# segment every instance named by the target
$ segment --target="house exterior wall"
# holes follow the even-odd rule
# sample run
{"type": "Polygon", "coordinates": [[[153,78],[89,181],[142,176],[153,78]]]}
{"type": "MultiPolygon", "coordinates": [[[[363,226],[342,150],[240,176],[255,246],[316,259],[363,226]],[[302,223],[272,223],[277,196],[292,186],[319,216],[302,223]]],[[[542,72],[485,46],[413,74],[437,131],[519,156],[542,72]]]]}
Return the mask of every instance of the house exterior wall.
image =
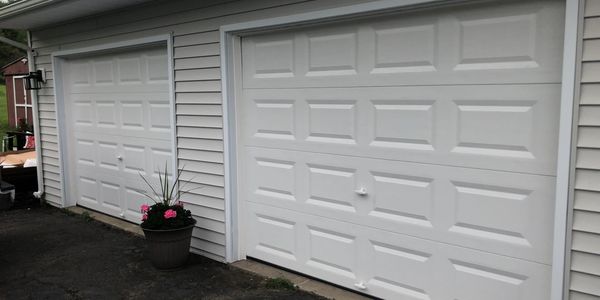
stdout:
{"type": "MultiPolygon", "coordinates": [[[[174,73],[175,84],[177,153],[179,167],[185,166],[184,178],[204,187],[188,194],[183,198],[198,221],[192,244],[193,251],[221,261],[225,259],[224,167],[219,42],[219,26],[271,17],[282,16],[365,2],[364,0],[245,0],[227,1],[217,0],[201,1],[184,0],[175,5],[170,1],[162,1],[82,20],[32,31],[33,47],[37,50],[36,67],[45,69],[48,80],[44,88],[38,92],[39,102],[45,195],[47,201],[56,205],[62,204],[58,138],[51,58],[51,52],[72,49],[168,33],[173,33],[174,73]]],[[[575,138],[577,147],[574,190],[571,269],[569,286],[571,299],[596,299],[600,292],[600,96],[600,43],[600,0],[588,0],[585,6],[581,84],[579,104],[578,134],[575,138]]]]}
{"type": "MultiPolygon", "coordinates": [[[[366,2],[362,0],[265,0],[255,1],[251,0],[225,1],[220,0],[198,1],[183,0],[174,5],[172,1],[159,1],[137,7],[38,30],[32,30],[33,47],[38,53],[35,59],[36,67],[45,69],[48,81],[38,93],[45,200],[54,205],[62,205],[58,138],[51,55],[55,51],[73,49],[163,34],[172,33],[174,37],[173,50],[174,56],[177,151],[179,168],[186,167],[182,177],[204,187],[185,195],[183,199],[198,221],[192,242],[192,251],[221,261],[225,261],[225,227],[223,129],[221,98],[219,29],[221,25],[294,14],[366,2]]],[[[197,187],[190,183],[189,190],[197,187]]]]}
{"type": "Polygon", "coordinates": [[[584,7],[583,20],[583,33],[580,41],[582,49],[580,64],[580,89],[579,96],[576,102],[579,117],[575,122],[577,129],[577,135],[573,138],[576,149],[574,159],[575,163],[572,226],[571,257],[570,255],[571,267],[569,287],[571,300],[589,299],[598,299],[600,295],[600,68],[600,15],[600,0],[587,0],[584,7]]]}

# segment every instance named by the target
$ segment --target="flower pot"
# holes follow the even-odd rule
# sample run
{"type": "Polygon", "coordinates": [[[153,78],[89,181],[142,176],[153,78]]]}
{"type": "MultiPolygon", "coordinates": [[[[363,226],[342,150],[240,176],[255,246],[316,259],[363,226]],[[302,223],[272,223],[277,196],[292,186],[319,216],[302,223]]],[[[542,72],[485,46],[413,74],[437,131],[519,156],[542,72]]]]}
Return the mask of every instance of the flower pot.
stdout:
{"type": "Polygon", "coordinates": [[[154,267],[160,270],[173,270],[183,267],[187,261],[189,255],[189,251],[192,233],[195,223],[193,224],[179,229],[161,230],[143,229],[147,244],[147,256],[154,267]]]}

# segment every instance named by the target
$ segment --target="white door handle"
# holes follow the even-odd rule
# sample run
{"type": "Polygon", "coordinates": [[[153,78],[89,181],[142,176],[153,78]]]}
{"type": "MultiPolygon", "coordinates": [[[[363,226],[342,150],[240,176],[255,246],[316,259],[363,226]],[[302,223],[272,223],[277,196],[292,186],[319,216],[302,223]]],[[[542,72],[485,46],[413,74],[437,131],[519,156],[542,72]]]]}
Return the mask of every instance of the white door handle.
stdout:
{"type": "Polygon", "coordinates": [[[354,286],[359,289],[362,290],[366,290],[367,288],[364,282],[360,281],[362,282],[355,283],[354,286]]]}
{"type": "Polygon", "coordinates": [[[355,193],[361,196],[364,196],[368,194],[366,188],[364,187],[362,187],[360,188],[356,190],[355,189],[355,193]]]}
{"type": "Polygon", "coordinates": [[[121,161],[123,160],[123,157],[120,155],[118,155],[117,158],[120,162],[121,161]]]}

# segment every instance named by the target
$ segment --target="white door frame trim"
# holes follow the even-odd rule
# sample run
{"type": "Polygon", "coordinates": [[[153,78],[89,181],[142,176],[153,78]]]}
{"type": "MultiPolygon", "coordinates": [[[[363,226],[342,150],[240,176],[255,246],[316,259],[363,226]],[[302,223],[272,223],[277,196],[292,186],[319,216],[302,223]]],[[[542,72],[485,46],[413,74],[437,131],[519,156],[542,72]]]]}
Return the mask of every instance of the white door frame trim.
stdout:
{"type": "MultiPolygon", "coordinates": [[[[237,200],[237,165],[235,119],[236,70],[240,54],[235,52],[241,36],[248,33],[312,24],[317,24],[333,20],[341,20],[351,17],[393,13],[394,10],[403,10],[418,7],[425,7],[479,1],[451,0],[381,0],[368,3],[293,15],[220,26],[220,44],[223,111],[225,189],[226,261],[230,262],[245,258],[245,252],[241,247],[239,237],[240,224],[238,220],[240,206],[237,200]]],[[[561,97],[556,193],[551,292],[551,300],[562,300],[565,289],[565,275],[568,271],[565,265],[567,241],[567,216],[568,212],[572,130],[573,126],[573,108],[575,93],[575,88],[579,9],[581,5],[579,0],[566,0],[565,29],[561,97]]]]}
{"type": "Polygon", "coordinates": [[[169,34],[158,35],[118,42],[53,52],[51,55],[52,69],[55,75],[54,80],[55,101],[56,103],[58,148],[59,164],[59,170],[61,178],[61,206],[66,207],[73,206],[77,204],[76,200],[69,197],[68,170],[68,161],[64,158],[67,151],[65,143],[67,134],[66,129],[65,109],[62,72],[62,65],[65,60],[75,55],[90,55],[102,53],[109,53],[155,45],[164,44],[167,50],[170,111],[172,132],[172,172],[176,175],[178,168],[177,164],[176,123],[176,115],[174,85],[173,48],[173,36],[170,32],[169,34]]]}

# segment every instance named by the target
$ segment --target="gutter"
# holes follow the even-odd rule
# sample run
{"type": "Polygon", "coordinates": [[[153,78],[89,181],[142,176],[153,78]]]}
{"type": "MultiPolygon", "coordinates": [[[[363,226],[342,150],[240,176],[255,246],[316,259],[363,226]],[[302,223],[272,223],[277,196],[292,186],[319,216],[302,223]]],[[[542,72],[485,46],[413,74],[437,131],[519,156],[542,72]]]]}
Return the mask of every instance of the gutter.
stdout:
{"type": "Polygon", "coordinates": [[[0,9],[0,19],[4,19],[10,17],[25,13],[37,8],[52,4],[61,0],[28,0],[26,1],[21,1],[11,4],[0,9]]]}
{"type": "MultiPolygon", "coordinates": [[[[33,126],[36,154],[36,161],[37,179],[38,191],[34,192],[33,196],[41,200],[44,193],[43,176],[42,154],[41,137],[39,114],[38,95],[36,90],[30,90],[31,96],[32,108],[33,122],[33,126]]],[[[31,32],[27,31],[28,48],[27,52],[28,66],[30,72],[35,72],[36,70],[34,59],[34,51],[32,48],[32,39],[31,32]]]]}

